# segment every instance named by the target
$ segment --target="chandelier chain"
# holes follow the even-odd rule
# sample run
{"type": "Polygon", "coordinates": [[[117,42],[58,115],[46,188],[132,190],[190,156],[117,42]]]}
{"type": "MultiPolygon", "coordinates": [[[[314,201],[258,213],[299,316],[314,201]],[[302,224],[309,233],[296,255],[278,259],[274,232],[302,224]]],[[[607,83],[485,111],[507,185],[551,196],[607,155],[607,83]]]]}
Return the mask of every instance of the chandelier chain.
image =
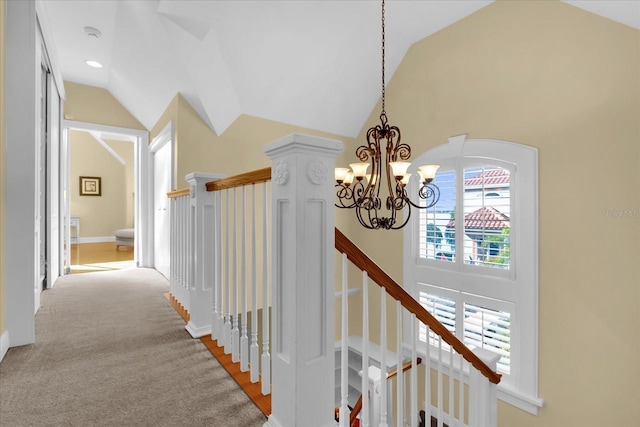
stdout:
{"type": "Polygon", "coordinates": [[[381,52],[382,86],[381,107],[382,105],[381,115],[386,115],[385,108],[385,2],[386,1],[382,0],[381,26],[382,30],[381,32],[382,36],[381,47],[381,52]]]}

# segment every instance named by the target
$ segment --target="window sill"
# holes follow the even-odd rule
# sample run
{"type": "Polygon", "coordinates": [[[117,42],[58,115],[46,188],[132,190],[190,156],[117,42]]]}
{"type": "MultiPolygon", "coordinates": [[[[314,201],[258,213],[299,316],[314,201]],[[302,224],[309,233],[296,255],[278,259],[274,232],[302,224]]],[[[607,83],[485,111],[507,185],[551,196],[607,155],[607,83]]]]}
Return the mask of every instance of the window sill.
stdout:
{"type": "MultiPolygon", "coordinates": [[[[497,398],[505,402],[529,413],[537,416],[539,408],[544,406],[544,399],[538,397],[534,397],[514,389],[508,385],[501,383],[497,385],[497,398]]],[[[430,353],[431,365],[432,369],[439,363],[436,355],[438,350],[432,346],[432,350],[430,353]]],[[[441,360],[444,375],[446,375],[450,368],[448,355],[441,360]]],[[[460,372],[459,365],[459,360],[460,356],[456,354],[453,369],[457,378],[460,372]]],[[[411,356],[411,347],[405,343],[403,346],[403,352],[409,359],[411,356]]],[[[468,384],[468,366],[463,371],[464,381],[468,384]]],[[[424,351],[418,350],[417,355],[425,359],[426,355],[424,351]]]]}
{"type": "Polygon", "coordinates": [[[544,407],[544,399],[523,394],[520,392],[498,383],[497,390],[497,395],[499,399],[507,403],[531,414],[537,416],[539,408],[544,407]]]}

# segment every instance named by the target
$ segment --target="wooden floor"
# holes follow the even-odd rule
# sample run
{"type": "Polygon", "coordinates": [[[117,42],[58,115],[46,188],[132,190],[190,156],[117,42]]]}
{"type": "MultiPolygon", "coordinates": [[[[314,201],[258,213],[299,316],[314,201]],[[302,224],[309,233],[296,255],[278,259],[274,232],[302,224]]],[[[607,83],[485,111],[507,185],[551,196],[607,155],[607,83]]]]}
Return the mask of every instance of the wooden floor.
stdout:
{"type": "MultiPolygon", "coordinates": [[[[230,354],[224,354],[224,347],[219,347],[217,341],[211,339],[211,335],[207,335],[200,338],[201,342],[207,347],[212,354],[245,392],[254,403],[263,413],[267,418],[271,413],[271,395],[263,396],[260,384],[251,382],[249,372],[240,372],[240,363],[234,363],[230,354]]],[[[189,314],[168,291],[165,296],[176,310],[181,316],[185,322],[189,322],[189,314]]]]}
{"type": "Polygon", "coordinates": [[[122,246],[116,248],[115,242],[106,242],[102,243],[93,243],[71,244],[71,273],[80,273],[120,269],[133,267],[134,251],[132,247],[122,246]]]}

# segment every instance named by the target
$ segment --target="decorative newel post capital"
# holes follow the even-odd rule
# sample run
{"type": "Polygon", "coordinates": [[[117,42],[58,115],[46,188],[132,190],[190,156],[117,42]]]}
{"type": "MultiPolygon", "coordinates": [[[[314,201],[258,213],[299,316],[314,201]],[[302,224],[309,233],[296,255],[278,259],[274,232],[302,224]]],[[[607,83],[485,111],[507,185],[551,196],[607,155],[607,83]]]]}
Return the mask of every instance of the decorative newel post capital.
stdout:
{"type": "Polygon", "coordinates": [[[334,312],[334,194],[333,173],[337,156],[344,146],[340,141],[297,134],[293,134],[264,146],[264,151],[271,158],[272,170],[271,198],[272,202],[272,278],[273,287],[272,304],[273,340],[272,367],[272,413],[266,425],[272,427],[290,427],[303,425],[307,427],[325,427],[335,425],[334,416],[334,312]]]}
{"type": "Polygon", "coordinates": [[[185,180],[189,183],[190,189],[190,197],[193,198],[198,194],[207,192],[206,185],[207,182],[218,180],[225,177],[225,175],[199,172],[193,172],[185,175],[185,180]]]}
{"type": "Polygon", "coordinates": [[[343,144],[341,141],[301,134],[294,133],[265,145],[264,152],[272,161],[281,157],[293,154],[305,154],[316,155],[335,159],[338,154],[343,151],[343,144]]]}

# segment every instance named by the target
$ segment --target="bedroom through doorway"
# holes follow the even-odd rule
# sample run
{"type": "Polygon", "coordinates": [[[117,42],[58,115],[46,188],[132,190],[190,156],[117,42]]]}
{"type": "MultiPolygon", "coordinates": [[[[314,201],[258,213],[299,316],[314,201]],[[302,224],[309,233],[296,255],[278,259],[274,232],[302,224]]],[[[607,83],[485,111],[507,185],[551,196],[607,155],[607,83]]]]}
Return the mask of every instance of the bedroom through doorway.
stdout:
{"type": "Polygon", "coordinates": [[[63,239],[64,269],[65,274],[113,270],[149,265],[145,258],[146,249],[142,239],[146,234],[148,208],[142,202],[147,191],[143,171],[147,171],[148,153],[148,132],[66,120],[64,124],[62,157],[64,181],[63,185],[65,226],[63,239]]]}

